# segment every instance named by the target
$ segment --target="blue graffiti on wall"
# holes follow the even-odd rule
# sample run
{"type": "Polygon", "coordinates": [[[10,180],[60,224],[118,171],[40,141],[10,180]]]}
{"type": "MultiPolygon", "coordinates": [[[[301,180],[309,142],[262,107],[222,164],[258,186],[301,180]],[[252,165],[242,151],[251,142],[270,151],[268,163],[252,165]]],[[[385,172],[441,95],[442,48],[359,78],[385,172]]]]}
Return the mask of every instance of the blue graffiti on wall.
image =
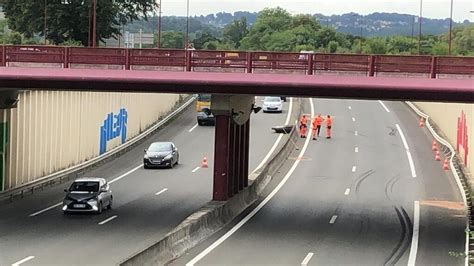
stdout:
{"type": "Polygon", "coordinates": [[[107,149],[107,142],[118,137],[121,137],[121,144],[125,143],[127,138],[127,129],[128,113],[125,108],[121,108],[118,114],[114,115],[113,113],[109,113],[104,121],[104,123],[100,128],[100,154],[106,153],[107,149]]]}

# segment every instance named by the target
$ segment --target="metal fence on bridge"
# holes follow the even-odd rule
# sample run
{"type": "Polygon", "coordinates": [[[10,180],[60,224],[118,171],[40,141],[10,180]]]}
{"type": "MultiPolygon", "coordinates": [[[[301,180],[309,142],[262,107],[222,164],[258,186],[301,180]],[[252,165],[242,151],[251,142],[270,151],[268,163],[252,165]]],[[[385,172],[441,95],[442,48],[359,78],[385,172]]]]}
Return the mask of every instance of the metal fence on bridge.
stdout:
{"type": "Polygon", "coordinates": [[[310,75],[327,72],[355,72],[364,73],[370,76],[374,76],[378,73],[407,73],[426,74],[433,79],[442,74],[474,75],[474,57],[421,56],[379,55],[353,54],[296,53],[264,52],[185,50],[167,49],[136,49],[114,48],[96,48],[45,46],[7,46],[0,46],[0,66],[18,66],[14,64],[19,62],[21,67],[28,63],[37,64],[50,64],[56,67],[70,68],[81,67],[92,67],[96,65],[108,65],[128,70],[139,69],[143,66],[150,66],[165,70],[178,68],[185,71],[194,71],[200,68],[206,68],[210,71],[221,69],[235,69],[249,73],[267,70],[287,70],[302,71],[310,75]]]}

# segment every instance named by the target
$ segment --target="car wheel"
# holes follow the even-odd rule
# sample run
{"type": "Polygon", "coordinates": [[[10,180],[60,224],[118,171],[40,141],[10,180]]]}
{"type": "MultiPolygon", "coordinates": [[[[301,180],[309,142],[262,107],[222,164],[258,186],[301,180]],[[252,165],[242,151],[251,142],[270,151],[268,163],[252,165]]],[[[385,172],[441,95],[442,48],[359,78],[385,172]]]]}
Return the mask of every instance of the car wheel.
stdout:
{"type": "Polygon", "coordinates": [[[109,202],[109,206],[108,204],[107,209],[110,209],[108,210],[112,209],[113,201],[112,197],[109,202]]]}
{"type": "Polygon", "coordinates": [[[174,168],[174,164],[171,160],[170,167],[170,169],[173,169],[174,168]]]}
{"type": "Polygon", "coordinates": [[[97,213],[100,214],[101,214],[103,210],[102,206],[102,202],[99,202],[98,209],[97,213]]]}
{"type": "Polygon", "coordinates": [[[179,163],[179,156],[178,156],[176,161],[176,165],[180,164],[179,163]]]}
{"type": "Polygon", "coordinates": [[[144,169],[149,169],[149,168],[145,163],[144,165],[144,169]]]}
{"type": "Polygon", "coordinates": [[[198,125],[201,126],[203,126],[203,122],[199,121],[198,120],[198,125]]]}

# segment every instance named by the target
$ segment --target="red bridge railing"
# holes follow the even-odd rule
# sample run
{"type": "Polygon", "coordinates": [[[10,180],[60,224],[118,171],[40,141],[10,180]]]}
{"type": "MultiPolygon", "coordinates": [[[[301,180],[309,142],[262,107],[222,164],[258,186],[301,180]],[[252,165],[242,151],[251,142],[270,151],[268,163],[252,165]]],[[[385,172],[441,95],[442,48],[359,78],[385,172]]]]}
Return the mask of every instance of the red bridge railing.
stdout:
{"type": "Polygon", "coordinates": [[[432,78],[436,78],[438,74],[474,75],[474,57],[418,56],[345,54],[324,54],[261,52],[184,50],[166,49],[135,49],[113,48],[95,48],[44,46],[10,46],[0,46],[0,66],[29,66],[28,63],[37,64],[54,64],[58,67],[91,67],[95,65],[107,65],[116,66],[126,70],[137,69],[144,66],[150,66],[162,68],[180,69],[187,71],[198,71],[202,68],[206,68],[210,71],[216,71],[216,69],[240,69],[249,73],[268,70],[280,70],[303,71],[310,75],[327,72],[361,72],[373,77],[378,73],[407,73],[426,74],[432,78]]]}

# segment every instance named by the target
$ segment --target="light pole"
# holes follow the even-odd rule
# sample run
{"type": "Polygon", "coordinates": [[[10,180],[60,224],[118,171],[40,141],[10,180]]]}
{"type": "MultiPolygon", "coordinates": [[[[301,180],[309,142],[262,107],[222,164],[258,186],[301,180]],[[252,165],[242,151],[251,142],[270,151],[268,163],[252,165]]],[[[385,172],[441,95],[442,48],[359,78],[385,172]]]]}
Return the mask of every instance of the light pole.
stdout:
{"type": "Polygon", "coordinates": [[[420,8],[419,25],[419,30],[418,47],[418,55],[422,54],[421,53],[421,45],[422,29],[422,0],[420,0],[420,8]]]}
{"type": "Polygon", "coordinates": [[[96,46],[96,38],[97,24],[96,26],[97,20],[97,16],[96,12],[97,6],[97,0],[93,0],[93,8],[92,13],[93,11],[93,16],[92,21],[93,19],[92,26],[92,47],[95,48],[96,46]]]}
{"type": "Polygon", "coordinates": [[[44,45],[48,44],[47,43],[47,0],[45,0],[44,3],[44,25],[43,29],[44,35],[44,45]]]}
{"type": "Polygon", "coordinates": [[[159,10],[158,27],[158,35],[157,48],[161,48],[161,30],[162,8],[162,1],[160,0],[159,3],[159,10]]]}
{"type": "Polygon", "coordinates": [[[189,0],[187,0],[187,7],[186,24],[186,29],[185,44],[184,43],[185,49],[190,48],[188,47],[189,45],[188,46],[189,38],[189,0]]]}
{"type": "Polygon", "coordinates": [[[451,0],[450,14],[450,18],[449,33],[449,42],[448,51],[448,55],[451,55],[452,41],[452,24],[453,8],[453,0],[451,0]]]}

